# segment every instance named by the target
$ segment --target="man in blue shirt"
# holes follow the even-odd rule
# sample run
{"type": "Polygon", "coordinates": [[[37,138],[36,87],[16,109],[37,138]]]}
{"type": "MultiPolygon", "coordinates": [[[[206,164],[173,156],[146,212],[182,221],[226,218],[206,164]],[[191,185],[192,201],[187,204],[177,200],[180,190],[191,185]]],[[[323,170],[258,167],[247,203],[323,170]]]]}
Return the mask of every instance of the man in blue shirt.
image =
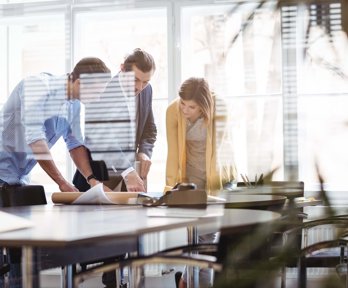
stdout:
{"type": "Polygon", "coordinates": [[[80,60],[74,68],[73,72],[68,75],[58,77],[47,73],[42,73],[38,75],[25,78],[15,88],[4,105],[2,112],[1,127],[2,136],[0,140],[0,182],[11,184],[28,184],[30,172],[37,162],[43,169],[57,184],[62,192],[73,191],[78,191],[73,185],[66,180],[58,169],[50,153],[50,148],[57,142],[60,137],[64,138],[72,159],[83,176],[87,179],[91,187],[99,183],[93,174],[89,162],[89,157],[83,144],[80,126],[80,102],[93,101],[104,89],[111,77],[110,71],[101,59],[91,57],[80,60]]]}
{"type": "MultiPolygon", "coordinates": [[[[43,169],[57,184],[62,192],[77,191],[79,190],[67,181],[58,169],[50,152],[50,148],[57,142],[59,138],[63,137],[72,159],[81,173],[92,187],[100,183],[93,174],[90,165],[89,156],[82,140],[82,135],[80,127],[80,102],[87,102],[95,100],[104,90],[107,83],[111,77],[110,71],[101,59],[90,57],[92,58],[84,58],[78,62],[71,74],[57,77],[47,73],[43,73],[23,79],[14,89],[3,107],[0,119],[0,128],[2,137],[0,137],[0,184],[19,185],[29,184],[29,174],[37,162],[43,169]]],[[[11,264],[10,279],[10,287],[21,288],[20,259],[20,252],[17,256],[16,251],[11,251],[9,256],[11,264]]],[[[3,277],[0,277],[0,288],[3,284],[3,277]]],[[[4,256],[0,252],[0,265],[4,256]]],[[[111,190],[104,186],[105,191],[111,190]]]]}

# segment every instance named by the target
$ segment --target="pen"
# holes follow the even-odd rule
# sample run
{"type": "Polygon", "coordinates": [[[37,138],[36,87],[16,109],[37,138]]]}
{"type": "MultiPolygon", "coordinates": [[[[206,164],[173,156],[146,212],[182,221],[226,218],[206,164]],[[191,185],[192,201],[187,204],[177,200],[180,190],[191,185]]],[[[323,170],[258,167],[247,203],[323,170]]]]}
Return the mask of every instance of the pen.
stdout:
{"type": "Polygon", "coordinates": [[[263,172],[260,176],[260,177],[258,181],[259,184],[263,184],[260,182],[262,182],[263,174],[263,172]]]}
{"type": "Polygon", "coordinates": [[[249,187],[251,187],[251,184],[247,175],[245,176],[249,187]]]}
{"type": "Polygon", "coordinates": [[[249,185],[246,179],[243,175],[244,174],[240,174],[243,180],[243,182],[244,182],[246,187],[250,186],[249,185]]]}

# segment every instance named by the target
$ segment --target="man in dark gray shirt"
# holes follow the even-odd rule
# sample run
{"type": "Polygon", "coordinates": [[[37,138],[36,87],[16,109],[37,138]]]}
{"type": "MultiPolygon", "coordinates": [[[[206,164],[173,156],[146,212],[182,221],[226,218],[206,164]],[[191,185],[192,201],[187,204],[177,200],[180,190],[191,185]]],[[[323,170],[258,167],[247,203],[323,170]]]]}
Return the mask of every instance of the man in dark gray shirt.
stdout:
{"type": "MultiPolygon", "coordinates": [[[[155,125],[152,107],[152,88],[149,83],[156,68],[153,58],[150,54],[140,49],[135,49],[131,54],[127,55],[120,67],[120,72],[112,78],[101,97],[100,101],[86,105],[85,140],[86,144],[90,150],[93,160],[104,160],[110,175],[116,177],[113,186],[119,186],[114,190],[141,192],[147,191],[144,183],[148,174],[151,164],[151,158],[153,149],[157,134],[157,130],[155,125]],[[135,161],[139,162],[139,167],[135,167],[135,161]],[[119,181],[123,185],[117,185],[119,181]]],[[[77,187],[80,185],[74,182],[77,187]]]]}

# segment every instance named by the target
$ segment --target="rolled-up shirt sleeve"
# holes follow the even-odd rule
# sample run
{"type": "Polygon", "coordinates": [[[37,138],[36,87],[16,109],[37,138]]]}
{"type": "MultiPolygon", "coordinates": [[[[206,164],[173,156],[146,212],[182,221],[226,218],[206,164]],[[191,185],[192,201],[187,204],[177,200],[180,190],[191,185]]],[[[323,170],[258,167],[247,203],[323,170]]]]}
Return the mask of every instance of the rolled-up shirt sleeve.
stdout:
{"type": "Polygon", "coordinates": [[[64,140],[69,151],[80,146],[84,145],[84,141],[81,128],[81,102],[76,100],[77,101],[68,101],[68,126],[65,130],[64,136],[64,140]]]}
{"type": "Polygon", "coordinates": [[[69,151],[80,146],[84,145],[83,141],[81,141],[72,134],[74,133],[69,133],[72,131],[70,130],[68,134],[64,137],[65,143],[66,141],[66,146],[69,151]]]}

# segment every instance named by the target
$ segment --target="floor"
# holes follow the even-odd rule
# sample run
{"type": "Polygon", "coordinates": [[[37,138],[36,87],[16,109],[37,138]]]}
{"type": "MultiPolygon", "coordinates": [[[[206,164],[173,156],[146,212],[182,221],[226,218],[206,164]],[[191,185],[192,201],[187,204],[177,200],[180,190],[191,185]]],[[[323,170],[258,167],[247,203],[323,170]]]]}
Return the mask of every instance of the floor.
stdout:
{"type": "MultiPolygon", "coordinates": [[[[160,276],[158,275],[152,275],[145,278],[145,288],[176,288],[175,284],[175,280],[174,276],[177,271],[182,271],[182,267],[164,267],[163,272],[170,272],[160,276]]],[[[45,271],[41,274],[41,281],[40,279],[41,288],[56,288],[60,287],[61,279],[60,273],[61,273],[60,269],[55,269],[51,270],[45,271]]],[[[104,287],[101,281],[101,275],[94,275],[89,279],[83,282],[79,287],[82,288],[95,288],[104,287]]]]}
{"type": "MultiPolygon", "coordinates": [[[[333,285],[332,278],[327,282],[322,279],[328,279],[330,275],[336,278],[336,275],[333,270],[325,269],[327,271],[320,271],[324,269],[309,269],[308,272],[308,281],[307,288],[318,288],[323,287],[327,288],[338,287],[333,285]]],[[[169,267],[175,270],[171,272],[162,276],[151,276],[145,277],[145,288],[176,288],[175,283],[174,276],[176,271],[182,270],[182,267],[169,267]]],[[[41,288],[59,288],[61,279],[60,276],[60,270],[58,269],[44,271],[41,276],[41,288]]],[[[79,287],[84,288],[93,288],[104,287],[101,281],[101,275],[95,275],[95,276],[82,283],[79,287]]],[[[286,288],[297,288],[296,277],[296,272],[292,269],[287,273],[287,277],[286,288]]],[[[267,288],[276,288],[280,287],[280,279],[278,276],[274,281],[273,285],[268,286],[267,288]]]]}

